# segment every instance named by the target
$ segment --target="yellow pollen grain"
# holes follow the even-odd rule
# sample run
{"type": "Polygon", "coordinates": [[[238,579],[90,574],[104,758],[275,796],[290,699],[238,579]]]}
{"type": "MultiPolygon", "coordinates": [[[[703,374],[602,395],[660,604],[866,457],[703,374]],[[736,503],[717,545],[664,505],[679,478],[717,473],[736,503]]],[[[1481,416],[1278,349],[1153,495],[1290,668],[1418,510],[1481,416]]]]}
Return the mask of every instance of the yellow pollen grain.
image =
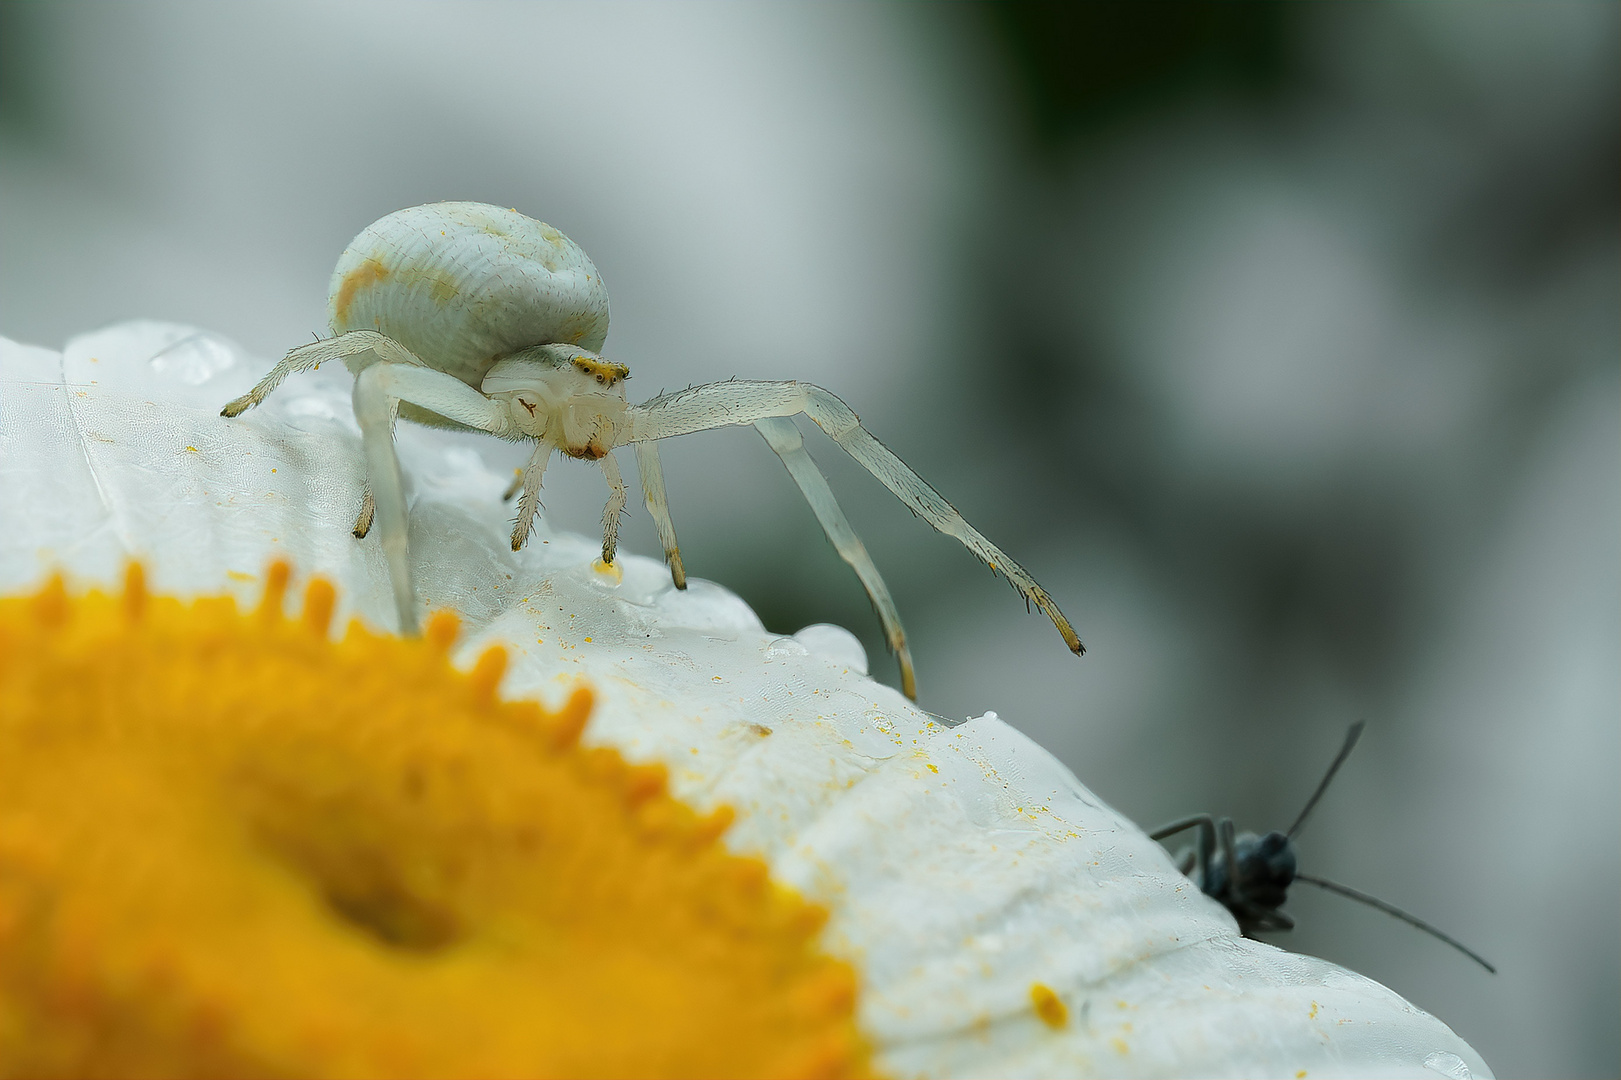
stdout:
{"type": "Polygon", "coordinates": [[[828,912],[773,882],[763,861],[730,855],[718,842],[733,818],[728,807],[700,815],[670,796],[663,765],[625,763],[615,750],[578,745],[594,704],[583,686],[556,710],[498,697],[507,653],[491,648],[464,674],[448,660],[459,628],[454,615],[435,614],[418,641],[374,635],[353,624],[333,642],[334,588],[314,579],[295,618],[283,615],[290,570],[280,563],[267,574],[263,601],[246,615],[226,596],[184,602],[148,591],[144,569],[131,566],[120,594],[70,597],[58,576],[33,595],[0,603],[0,1074],[420,1076],[868,1075],[870,1048],[854,1023],[859,981],[850,966],[821,953],[817,938],[828,912]]]}
{"type": "Polygon", "coordinates": [[[1038,1017],[1052,1030],[1061,1030],[1068,1025],[1068,1008],[1051,988],[1041,983],[1032,983],[1029,993],[1032,1005],[1038,1017]]]}

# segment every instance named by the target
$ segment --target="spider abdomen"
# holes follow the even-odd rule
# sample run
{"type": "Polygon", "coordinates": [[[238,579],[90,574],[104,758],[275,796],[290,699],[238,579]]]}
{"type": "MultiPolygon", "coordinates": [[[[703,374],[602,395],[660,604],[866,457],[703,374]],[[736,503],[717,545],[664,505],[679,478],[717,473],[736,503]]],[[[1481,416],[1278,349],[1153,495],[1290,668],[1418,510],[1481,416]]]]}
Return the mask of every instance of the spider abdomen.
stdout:
{"type": "Polygon", "coordinates": [[[371,224],[346,247],[334,270],[329,289],[329,314],[333,335],[355,330],[376,330],[405,346],[430,365],[476,387],[495,360],[530,346],[553,343],[578,345],[595,352],[603,347],[609,323],[609,301],[600,275],[584,251],[556,229],[515,211],[474,202],[444,202],[402,209],[371,224]]]}

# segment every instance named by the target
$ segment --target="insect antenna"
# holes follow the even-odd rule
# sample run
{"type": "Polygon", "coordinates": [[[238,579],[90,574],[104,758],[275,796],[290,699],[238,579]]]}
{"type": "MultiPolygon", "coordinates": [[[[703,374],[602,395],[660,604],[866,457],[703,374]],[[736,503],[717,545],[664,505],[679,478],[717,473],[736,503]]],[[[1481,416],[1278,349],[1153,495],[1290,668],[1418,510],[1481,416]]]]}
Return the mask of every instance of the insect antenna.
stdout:
{"type": "Polygon", "coordinates": [[[1286,834],[1292,840],[1325,792],[1330,783],[1360,738],[1366,723],[1359,720],[1350,727],[1345,741],[1323,778],[1286,834]]]}
{"type": "Polygon", "coordinates": [[[1326,879],[1297,872],[1293,880],[1307,882],[1327,891],[1334,892],[1373,907],[1401,920],[1416,928],[1429,934],[1448,944],[1479,964],[1492,974],[1496,974],[1496,968],[1481,956],[1440,930],[1397,907],[1365,893],[1326,879]]]}

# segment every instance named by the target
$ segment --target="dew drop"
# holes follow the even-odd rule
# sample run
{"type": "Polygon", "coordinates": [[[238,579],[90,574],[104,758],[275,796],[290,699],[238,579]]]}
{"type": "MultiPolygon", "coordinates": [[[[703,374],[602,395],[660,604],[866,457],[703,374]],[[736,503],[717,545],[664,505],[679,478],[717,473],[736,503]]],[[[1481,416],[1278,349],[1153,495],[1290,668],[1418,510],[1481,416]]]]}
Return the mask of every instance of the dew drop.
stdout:
{"type": "Polygon", "coordinates": [[[1473,1075],[1467,1064],[1456,1053],[1437,1051],[1429,1054],[1424,1060],[1423,1065],[1428,1070],[1454,1080],[1472,1080],[1473,1075]]]}

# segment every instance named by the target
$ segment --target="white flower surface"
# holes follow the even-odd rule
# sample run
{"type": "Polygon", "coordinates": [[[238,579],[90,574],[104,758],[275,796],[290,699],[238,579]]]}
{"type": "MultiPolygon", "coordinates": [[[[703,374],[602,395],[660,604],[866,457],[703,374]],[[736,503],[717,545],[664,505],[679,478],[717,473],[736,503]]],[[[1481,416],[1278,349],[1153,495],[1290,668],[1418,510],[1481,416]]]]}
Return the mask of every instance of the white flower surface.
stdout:
{"type": "MultiPolygon", "coordinates": [[[[586,737],[669,766],[672,792],[701,808],[727,802],[739,813],[727,843],[767,858],[777,877],[831,908],[825,944],[863,973],[859,1019],[878,1047],[878,1067],[898,1076],[1490,1076],[1480,1056],[1443,1024],[1380,985],[1329,963],[1242,938],[1229,915],[1181,876],[1158,845],[1090,793],[1061,763],[993,714],[958,724],[927,714],[867,676],[861,645],[838,627],[812,626],[790,638],[770,634],[737,596],[703,580],[678,593],[661,562],[623,555],[622,578],[594,570],[598,541],[540,529],[520,554],[509,551],[504,483],[479,457],[477,440],[401,427],[401,457],[412,493],[410,541],[419,590],[430,606],[456,608],[467,622],[462,660],[499,640],[513,658],[503,692],[555,701],[578,679],[590,679],[600,703],[586,737]],[[1068,1011],[1064,1023],[1044,1022],[1031,1003],[1036,983],[1053,989],[1068,1011]]],[[[390,590],[378,541],[349,535],[363,488],[362,455],[341,367],[292,381],[258,410],[230,421],[217,412],[268,368],[218,337],[188,328],[143,321],[75,338],[62,353],[0,341],[0,591],[19,593],[61,568],[75,585],[115,583],[130,557],[144,561],[152,588],[184,595],[228,590],[253,603],[267,562],[278,556],[340,585],[340,614],[392,629],[390,590]]]]}

